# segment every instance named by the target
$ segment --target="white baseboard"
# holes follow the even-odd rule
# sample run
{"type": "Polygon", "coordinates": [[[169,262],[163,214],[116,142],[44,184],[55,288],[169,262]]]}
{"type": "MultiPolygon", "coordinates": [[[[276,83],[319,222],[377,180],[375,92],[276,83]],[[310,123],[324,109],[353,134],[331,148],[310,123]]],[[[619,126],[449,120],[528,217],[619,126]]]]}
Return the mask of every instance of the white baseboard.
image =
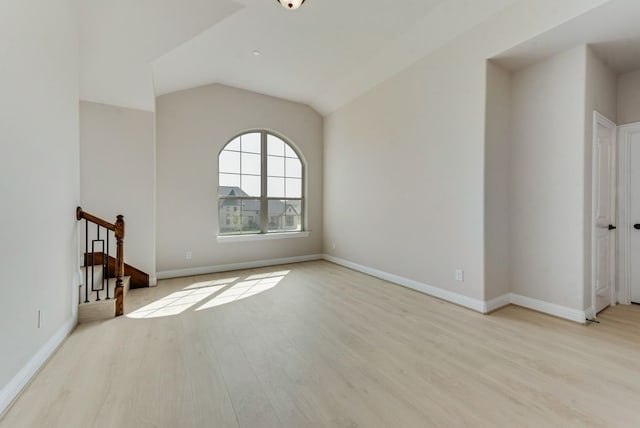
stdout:
{"type": "Polygon", "coordinates": [[[149,279],[149,286],[157,286],[157,277],[155,276],[150,276],[149,279]]]}
{"type": "Polygon", "coordinates": [[[228,264],[208,266],[164,271],[156,272],[157,279],[163,279],[199,275],[213,273],[230,271],[263,267],[317,260],[324,259],[322,254],[301,256],[273,259],[244,262],[228,264]]]}
{"type": "Polygon", "coordinates": [[[583,324],[588,315],[585,311],[581,311],[517,294],[508,293],[487,301],[479,300],[414,280],[366,266],[326,254],[316,254],[312,255],[226,264],[156,272],[156,279],[162,279],[189,276],[278,265],[324,259],[330,262],[385,280],[423,293],[473,310],[482,313],[488,313],[505,306],[512,304],[534,310],[554,316],[583,324]]]}
{"type": "Polygon", "coordinates": [[[508,293],[487,301],[475,299],[413,280],[365,266],[325,254],[324,259],[351,269],[419,291],[432,296],[483,313],[487,313],[508,305],[512,304],[561,318],[580,323],[584,323],[586,318],[585,312],[520,295],[508,293]]]}
{"type": "Polygon", "coordinates": [[[488,301],[485,301],[484,313],[488,313],[508,305],[512,303],[511,298],[511,293],[506,294],[502,295],[488,301]]]}
{"type": "Polygon", "coordinates": [[[375,277],[418,291],[482,313],[486,312],[485,302],[452,292],[417,281],[379,270],[358,264],[350,261],[325,254],[324,259],[331,262],[375,277]]]}
{"type": "Polygon", "coordinates": [[[520,306],[565,319],[580,323],[585,323],[586,317],[585,311],[578,310],[540,300],[512,293],[511,296],[511,303],[520,306]]]}
{"type": "Polygon", "coordinates": [[[76,324],[76,319],[72,318],[63,325],[40,349],[28,362],[9,382],[0,392],[0,418],[11,404],[18,396],[23,389],[51,356],[74,328],[76,324]]]}

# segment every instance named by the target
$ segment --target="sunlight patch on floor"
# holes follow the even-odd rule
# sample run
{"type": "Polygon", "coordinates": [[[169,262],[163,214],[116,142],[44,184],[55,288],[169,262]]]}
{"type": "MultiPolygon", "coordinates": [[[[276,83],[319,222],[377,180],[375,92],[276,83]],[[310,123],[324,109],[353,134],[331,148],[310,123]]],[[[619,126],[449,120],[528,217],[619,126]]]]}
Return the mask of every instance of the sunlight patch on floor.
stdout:
{"type": "Polygon", "coordinates": [[[220,285],[224,285],[231,284],[241,278],[235,277],[233,278],[228,278],[208,281],[198,282],[192,284],[184,288],[184,290],[200,288],[220,285]]]}
{"type": "Polygon", "coordinates": [[[129,318],[138,319],[145,319],[179,315],[188,309],[212,297],[194,311],[199,311],[212,308],[250,297],[275,287],[290,271],[289,270],[250,275],[240,281],[241,277],[226,278],[192,283],[182,289],[125,315],[129,318]]]}
{"type": "Polygon", "coordinates": [[[126,316],[130,318],[154,318],[167,316],[178,315],[194,305],[210,296],[224,287],[226,285],[222,284],[216,286],[202,287],[191,290],[186,289],[181,291],[175,292],[152,303],[134,311],[126,316]]]}
{"type": "Polygon", "coordinates": [[[267,277],[263,279],[256,279],[239,282],[216,296],[195,310],[198,311],[211,308],[247,298],[275,287],[285,276],[276,276],[274,277],[267,277]]]}

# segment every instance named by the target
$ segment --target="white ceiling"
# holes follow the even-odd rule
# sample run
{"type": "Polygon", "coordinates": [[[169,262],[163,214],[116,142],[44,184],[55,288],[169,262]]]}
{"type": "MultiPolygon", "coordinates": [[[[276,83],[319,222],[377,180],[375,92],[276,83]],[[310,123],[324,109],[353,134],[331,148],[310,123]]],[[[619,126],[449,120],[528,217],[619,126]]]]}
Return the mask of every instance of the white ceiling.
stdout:
{"type": "Polygon", "coordinates": [[[81,56],[81,97],[86,100],[154,111],[155,95],[212,83],[221,83],[308,104],[323,114],[329,113],[500,10],[516,0],[406,0],[399,2],[384,0],[309,0],[297,11],[287,11],[272,0],[77,0],[81,56]],[[263,55],[252,55],[258,49],[263,55]]]}
{"type": "Polygon", "coordinates": [[[165,53],[191,39],[198,34],[242,8],[241,4],[229,0],[75,0],[78,19],[80,58],[80,94],[82,99],[97,102],[154,111],[154,92],[151,62],[165,53]]]}
{"type": "Polygon", "coordinates": [[[518,70],[540,60],[575,46],[585,44],[591,45],[597,54],[608,66],[613,72],[620,73],[640,69],[640,0],[612,0],[571,20],[501,54],[494,59],[497,63],[510,70],[518,70]]]}

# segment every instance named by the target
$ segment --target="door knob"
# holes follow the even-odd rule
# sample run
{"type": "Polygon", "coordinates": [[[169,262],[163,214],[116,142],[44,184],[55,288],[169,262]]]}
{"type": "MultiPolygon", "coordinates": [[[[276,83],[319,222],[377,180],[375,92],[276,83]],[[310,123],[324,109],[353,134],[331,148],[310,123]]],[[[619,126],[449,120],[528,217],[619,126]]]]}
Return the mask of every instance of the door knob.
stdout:
{"type": "Polygon", "coordinates": [[[639,230],[640,230],[640,224],[634,224],[634,229],[639,230]]]}
{"type": "Polygon", "coordinates": [[[615,230],[616,228],[616,226],[610,224],[608,227],[608,230],[615,230]]]}

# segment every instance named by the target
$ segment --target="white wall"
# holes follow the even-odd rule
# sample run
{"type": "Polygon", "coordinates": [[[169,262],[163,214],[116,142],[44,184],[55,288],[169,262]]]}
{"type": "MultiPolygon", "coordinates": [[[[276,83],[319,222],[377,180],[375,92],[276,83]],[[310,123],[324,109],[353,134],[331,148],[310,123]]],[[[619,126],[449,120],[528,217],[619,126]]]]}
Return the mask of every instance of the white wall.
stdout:
{"type": "MultiPolygon", "coordinates": [[[[334,256],[480,300],[485,297],[484,147],[485,125],[486,59],[538,34],[602,2],[573,1],[527,0],[516,3],[472,30],[325,118],[325,163],[331,167],[325,175],[325,252],[334,256]],[[465,282],[454,281],[455,268],[465,269],[465,282]]],[[[584,138],[580,121],[580,142],[584,138]]],[[[583,120],[583,105],[579,111],[583,120]]]]}
{"type": "Polygon", "coordinates": [[[211,85],[159,96],[156,103],[157,137],[157,271],[165,271],[317,254],[322,251],[322,117],[307,106],[222,85],[211,85]],[[309,237],[247,242],[218,243],[216,239],[218,227],[217,199],[218,185],[217,162],[219,152],[230,139],[242,131],[261,128],[271,129],[285,136],[299,148],[307,162],[307,207],[309,237]],[[187,261],[184,254],[191,250],[193,258],[187,261]]]}
{"type": "Polygon", "coordinates": [[[570,175],[583,168],[584,213],[581,221],[584,228],[582,309],[588,309],[591,303],[591,168],[592,122],[593,109],[612,119],[616,121],[616,76],[596,55],[591,48],[580,47],[521,70],[514,77],[492,62],[488,62],[485,158],[485,232],[486,300],[512,291],[518,294],[557,304],[580,295],[580,283],[577,272],[578,260],[568,249],[562,258],[566,275],[573,269],[573,279],[566,279],[568,286],[559,282],[560,269],[553,269],[556,249],[566,248],[567,241],[579,244],[577,230],[572,237],[560,229],[572,221],[561,214],[561,210],[578,208],[571,199],[562,197],[563,192],[570,194],[570,175]],[[580,100],[584,100],[584,163],[580,159],[580,148],[568,134],[578,135],[580,123],[574,119],[580,100]],[[561,156],[569,161],[564,172],[557,171],[546,177],[552,164],[561,156]],[[580,78],[584,80],[584,97],[575,98],[582,91],[580,78]],[[540,211],[540,206],[549,206],[550,212],[540,211]],[[575,159],[567,153],[568,148],[574,150],[575,159]],[[570,121],[565,111],[574,113],[570,121]],[[568,81],[578,79],[568,87],[568,81]]]}
{"type": "Polygon", "coordinates": [[[640,121],[640,70],[636,70],[631,72],[625,73],[618,76],[617,87],[617,101],[618,125],[622,125],[640,121]]]}
{"type": "Polygon", "coordinates": [[[114,222],[118,214],[124,215],[126,227],[125,244],[125,262],[148,273],[151,277],[155,276],[155,136],[154,113],[146,111],[123,108],[83,101],[80,105],[81,203],[83,209],[108,221],[114,222]]]}
{"type": "Polygon", "coordinates": [[[580,46],[530,66],[513,75],[512,98],[510,220],[510,282],[514,293],[578,310],[583,310],[584,272],[584,241],[585,219],[584,209],[585,175],[585,147],[584,140],[585,118],[586,46],[580,46]]]}
{"type": "Polygon", "coordinates": [[[592,230],[592,162],[593,130],[593,111],[595,110],[602,114],[615,123],[617,122],[617,75],[606,66],[590,47],[588,46],[586,60],[586,76],[585,117],[585,165],[584,214],[585,218],[584,227],[584,273],[585,279],[584,294],[584,309],[590,308],[592,293],[592,242],[591,238],[592,230]]]}
{"type": "Polygon", "coordinates": [[[38,1],[30,0],[11,0],[0,2],[0,189],[0,261],[0,413],[59,340],[74,324],[77,305],[77,223],[73,215],[79,200],[78,79],[77,38],[69,0],[38,1]],[[42,310],[42,326],[37,328],[37,311],[42,310]]]}
{"type": "MultiPolygon", "coordinates": [[[[585,113],[590,125],[585,128],[587,145],[590,150],[592,142],[591,136],[593,130],[592,125],[592,120],[593,110],[596,110],[614,122],[617,122],[618,118],[617,109],[618,94],[617,85],[617,76],[598,56],[591,47],[587,47],[586,66],[586,109],[585,113]]],[[[588,162],[589,167],[592,164],[588,162]]]]}
{"type": "Polygon", "coordinates": [[[453,55],[443,53],[427,58],[326,118],[325,135],[325,163],[331,167],[325,176],[325,252],[333,256],[479,299],[483,297],[483,145],[484,63],[460,58],[460,51],[453,51],[453,55]],[[465,269],[465,285],[454,282],[455,268],[465,269]]]}
{"type": "Polygon", "coordinates": [[[509,211],[509,181],[511,102],[511,74],[493,62],[487,61],[487,86],[486,101],[484,195],[485,243],[485,291],[484,300],[490,300],[508,293],[512,290],[509,283],[509,211]]]}

